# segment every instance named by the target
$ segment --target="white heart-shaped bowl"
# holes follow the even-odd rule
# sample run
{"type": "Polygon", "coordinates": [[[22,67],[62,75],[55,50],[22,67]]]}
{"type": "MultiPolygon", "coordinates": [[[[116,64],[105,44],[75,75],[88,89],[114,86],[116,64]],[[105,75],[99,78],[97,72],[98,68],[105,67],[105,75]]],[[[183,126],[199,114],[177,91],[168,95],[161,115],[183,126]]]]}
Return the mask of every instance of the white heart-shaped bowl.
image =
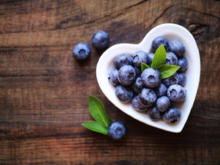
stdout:
{"type": "Polygon", "coordinates": [[[125,43],[121,44],[117,44],[111,47],[104,52],[100,58],[97,64],[96,69],[96,75],[98,83],[101,89],[104,94],[115,106],[128,115],[141,122],[154,127],[167,131],[175,133],[181,132],[187,120],[193,105],[195,99],[199,84],[200,76],[200,57],[198,48],[195,40],[191,33],[185,28],[181,26],[176,24],[166,23],[167,24],[162,24],[155,27],[147,33],[143,40],[138,44],[129,44],[125,43]],[[151,44],[154,38],[158,36],[165,36],[169,40],[177,39],[181,41],[184,45],[186,49],[185,56],[188,61],[188,69],[185,74],[186,74],[186,83],[185,87],[187,91],[186,99],[184,103],[176,105],[181,111],[181,117],[180,121],[175,124],[166,124],[163,120],[157,121],[152,121],[146,113],[142,113],[135,111],[131,104],[124,104],[116,97],[115,92],[115,87],[112,86],[108,79],[108,74],[113,68],[113,59],[117,56],[123,53],[128,53],[132,55],[138,50],[143,50],[150,53],[151,44]]]}

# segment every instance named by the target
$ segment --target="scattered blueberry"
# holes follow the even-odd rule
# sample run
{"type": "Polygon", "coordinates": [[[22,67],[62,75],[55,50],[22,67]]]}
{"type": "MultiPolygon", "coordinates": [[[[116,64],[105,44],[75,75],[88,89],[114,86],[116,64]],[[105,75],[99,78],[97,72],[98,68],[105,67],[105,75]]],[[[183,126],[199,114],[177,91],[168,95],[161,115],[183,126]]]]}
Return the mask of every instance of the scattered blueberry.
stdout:
{"type": "Polygon", "coordinates": [[[181,68],[177,71],[181,72],[185,72],[186,71],[188,66],[188,62],[186,58],[181,58],[178,60],[178,64],[180,67],[181,68]]]}
{"type": "Polygon", "coordinates": [[[147,63],[147,53],[141,50],[139,51],[137,51],[134,55],[133,63],[135,67],[140,68],[141,67],[141,63],[147,63]]]}
{"type": "Polygon", "coordinates": [[[156,93],[158,97],[160,97],[166,95],[167,91],[167,88],[162,82],[159,87],[156,89],[155,90],[156,93]]]}
{"type": "Polygon", "coordinates": [[[142,80],[141,77],[138,77],[135,81],[132,86],[133,91],[137,93],[140,93],[144,85],[142,80]]]}
{"type": "Polygon", "coordinates": [[[157,87],[160,85],[161,81],[160,76],[160,72],[158,70],[151,68],[147,68],[149,69],[146,69],[142,72],[141,77],[146,87],[152,88],[157,87]]]}
{"type": "Polygon", "coordinates": [[[126,133],[126,129],[123,123],[119,121],[116,121],[112,122],[108,128],[108,135],[113,138],[113,139],[118,140],[124,137],[126,133]]]}
{"type": "Polygon", "coordinates": [[[80,60],[81,61],[85,60],[90,56],[91,50],[88,44],[84,43],[79,43],[75,45],[72,52],[74,57],[75,57],[76,60],[80,60]]]}
{"type": "Polygon", "coordinates": [[[181,114],[181,113],[178,108],[172,107],[174,108],[170,108],[163,116],[164,121],[166,121],[168,123],[174,123],[180,120],[181,114]]]}
{"type": "Polygon", "coordinates": [[[177,84],[178,84],[179,79],[179,75],[177,73],[172,76],[168,78],[163,80],[163,82],[168,88],[170,85],[177,84]]]}
{"type": "Polygon", "coordinates": [[[167,96],[163,96],[159,98],[158,97],[156,104],[157,109],[161,112],[165,112],[168,108],[170,104],[170,101],[168,97],[167,96]]]}
{"type": "Polygon", "coordinates": [[[156,107],[152,108],[149,112],[149,115],[152,120],[159,120],[161,117],[160,113],[156,107]]]}
{"type": "Polygon", "coordinates": [[[178,61],[178,59],[175,54],[171,52],[167,52],[166,56],[167,54],[166,59],[165,65],[166,64],[173,65],[177,65],[178,61]]]}
{"type": "Polygon", "coordinates": [[[131,90],[127,89],[124,87],[120,85],[119,84],[116,88],[115,93],[119,100],[125,103],[127,103],[131,102],[133,96],[133,92],[131,90]]]}
{"type": "Polygon", "coordinates": [[[169,43],[170,51],[174,53],[179,57],[183,57],[183,56],[185,52],[185,48],[183,44],[178,40],[173,40],[169,43]]]}
{"type": "Polygon", "coordinates": [[[118,69],[120,69],[122,66],[127,65],[132,65],[133,61],[133,57],[131,55],[127,54],[122,54],[114,58],[114,62],[113,62],[115,67],[118,69]]]}
{"type": "Polygon", "coordinates": [[[165,48],[168,52],[169,50],[169,44],[167,38],[166,38],[163,36],[159,36],[155,38],[152,43],[152,51],[155,52],[160,45],[164,45],[165,48]]]}
{"type": "Polygon", "coordinates": [[[184,102],[186,97],[186,90],[181,86],[177,84],[173,84],[175,85],[172,85],[168,88],[167,93],[167,95],[171,101],[176,102],[184,102]]]}
{"type": "Polygon", "coordinates": [[[139,96],[135,96],[132,100],[132,106],[134,109],[138,111],[143,112],[147,111],[148,109],[147,110],[148,107],[142,103],[139,96]]]}
{"type": "Polygon", "coordinates": [[[154,54],[152,53],[148,53],[147,56],[147,64],[150,66],[153,60],[154,54]]]}
{"type": "Polygon", "coordinates": [[[92,38],[91,42],[92,40],[92,43],[93,47],[99,50],[103,50],[107,48],[109,45],[109,37],[108,33],[107,33],[104,31],[100,30],[93,34],[92,38]]]}
{"type": "Polygon", "coordinates": [[[118,70],[114,69],[110,72],[110,73],[108,78],[113,86],[117,86],[119,84],[118,77],[118,70]]]}
{"type": "Polygon", "coordinates": [[[182,86],[185,86],[186,81],[186,77],[184,73],[178,73],[178,78],[179,76],[178,80],[178,84],[182,86]]]}
{"type": "Polygon", "coordinates": [[[130,65],[125,65],[121,67],[118,72],[118,79],[121,84],[125,86],[131,85],[134,81],[136,77],[136,73],[134,67],[130,65]]]}
{"type": "Polygon", "coordinates": [[[139,95],[141,102],[148,107],[150,107],[156,102],[157,98],[156,93],[155,94],[154,90],[146,88],[143,88],[140,94],[139,95]]]}

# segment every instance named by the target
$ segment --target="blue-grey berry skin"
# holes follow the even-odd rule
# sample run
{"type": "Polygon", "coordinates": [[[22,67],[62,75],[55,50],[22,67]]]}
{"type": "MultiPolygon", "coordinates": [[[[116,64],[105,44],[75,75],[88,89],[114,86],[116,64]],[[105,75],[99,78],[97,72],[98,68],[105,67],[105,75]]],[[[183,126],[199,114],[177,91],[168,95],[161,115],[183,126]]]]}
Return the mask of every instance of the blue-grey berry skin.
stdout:
{"type": "Polygon", "coordinates": [[[151,68],[147,68],[149,69],[146,69],[142,72],[141,77],[146,87],[153,88],[154,88],[159,86],[161,82],[160,73],[158,70],[151,68]]]}
{"type": "Polygon", "coordinates": [[[156,92],[155,94],[154,90],[146,88],[145,89],[144,87],[139,95],[141,102],[148,107],[154,106],[152,105],[155,103],[157,99],[156,92]]]}
{"type": "Polygon", "coordinates": [[[87,59],[90,55],[91,54],[91,50],[88,44],[86,43],[79,43],[75,45],[72,51],[73,55],[76,60],[83,61],[87,59]]]}
{"type": "Polygon", "coordinates": [[[168,88],[170,85],[177,84],[178,84],[179,80],[179,76],[176,72],[174,75],[170,77],[163,80],[163,82],[168,88]]]}
{"type": "Polygon", "coordinates": [[[113,61],[115,68],[120,69],[122,66],[127,65],[132,65],[133,63],[133,57],[131,55],[127,54],[122,54],[114,58],[114,63],[113,61]]]}
{"type": "Polygon", "coordinates": [[[112,122],[108,128],[108,135],[112,138],[116,140],[122,139],[125,135],[126,134],[126,130],[125,126],[122,122],[118,121],[113,121],[115,122],[112,122]]]}
{"type": "Polygon", "coordinates": [[[158,97],[159,97],[163,96],[167,94],[167,88],[162,82],[159,87],[155,89],[155,91],[158,97]]]}
{"type": "Polygon", "coordinates": [[[157,109],[161,112],[165,112],[168,108],[170,105],[170,101],[168,97],[167,96],[163,96],[159,98],[158,97],[156,104],[157,109]]]}
{"type": "Polygon", "coordinates": [[[157,108],[156,107],[152,108],[149,112],[149,115],[151,119],[156,121],[161,119],[161,115],[157,108]]]}
{"type": "Polygon", "coordinates": [[[182,86],[185,86],[186,80],[186,75],[183,73],[178,73],[178,78],[179,76],[178,80],[178,84],[182,86]]]}
{"type": "Polygon", "coordinates": [[[147,64],[150,66],[153,60],[154,54],[152,53],[148,53],[147,56],[147,64]]]}
{"type": "Polygon", "coordinates": [[[178,64],[180,67],[181,68],[177,71],[181,72],[185,72],[187,70],[188,66],[188,62],[186,58],[181,58],[178,60],[178,64]]]}
{"type": "Polygon", "coordinates": [[[155,38],[152,43],[152,51],[155,52],[160,45],[164,45],[165,48],[168,52],[169,50],[169,43],[166,37],[162,36],[159,36],[155,38]]]}
{"type": "Polygon", "coordinates": [[[173,84],[175,85],[172,85],[168,88],[167,93],[167,95],[171,101],[176,102],[184,102],[186,97],[186,90],[181,86],[177,84],[173,84]]]}
{"type": "Polygon", "coordinates": [[[115,93],[119,100],[125,103],[127,103],[131,102],[132,99],[134,94],[133,95],[133,91],[130,90],[125,88],[126,87],[124,87],[120,85],[118,85],[115,90],[115,93]]]}
{"type": "Polygon", "coordinates": [[[180,58],[184,56],[185,50],[185,48],[183,44],[178,40],[173,40],[171,41],[170,41],[169,45],[170,51],[176,54],[178,58],[179,57],[180,58]]]}
{"type": "Polygon", "coordinates": [[[141,72],[140,68],[134,67],[135,68],[136,76],[137,77],[139,77],[141,73],[141,72]]]}
{"type": "Polygon", "coordinates": [[[139,96],[135,96],[132,100],[132,107],[137,111],[141,112],[145,112],[149,109],[147,109],[148,107],[142,103],[139,96]]]}
{"type": "Polygon", "coordinates": [[[135,52],[133,60],[133,65],[138,68],[142,67],[141,66],[141,63],[147,63],[147,53],[141,50],[136,52],[135,52]]]}
{"type": "Polygon", "coordinates": [[[140,93],[142,89],[144,86],[143,82],[141,78],[142,77],[138,77],[135,81],[132,86],[133,91],[136,93],[140,93]]]}
{"type": "Polygon", "coordinates": [[[106,49],[109,45],[109,36],[107,32],[100,30],[93,34],[92,39],[91,39],[93,47],[98,50],[102,50],[106,49]]]}
{"type": "Polygon", "coordinates": [[[177,65],[178,61],[178,59],[176,55],[172,52],[167,52],[166,56],[167,54],[166,59],[165,65],[166,64],[173,65],[177,65]]]}
{"type": "Polygon", "coordinates": [[[129,65],[125,65],[121,67],[118,72],[118,79],[121,84],[125,86],[127,86],[131,85],[134,81],[136,77],[136,75],[135,68],[133,66],[129,65]]]}
{"type": "Polygon", "coordinates": [[[108,78],[111,83],[113,86],[117,86],[119,84],[118,77],[118,70],[114,69],[109,73],[109,77],[108,78]]]}
{"type": "Polygon", "coordinates": [[[174,107],[170,108],[163,116],[163,120],[168,123],[174,123],[180,120],[181,114],[180,110],[178,108],[174,107]]]}

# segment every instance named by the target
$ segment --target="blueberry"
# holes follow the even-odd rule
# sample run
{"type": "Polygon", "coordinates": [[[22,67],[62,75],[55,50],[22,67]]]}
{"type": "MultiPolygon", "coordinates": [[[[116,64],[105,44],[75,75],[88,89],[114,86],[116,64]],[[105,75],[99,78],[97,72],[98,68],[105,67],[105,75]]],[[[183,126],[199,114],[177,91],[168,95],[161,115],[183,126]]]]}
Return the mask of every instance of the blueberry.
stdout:
{"type": "Polygon", "coordinates": [[[178,75],[179,79],[178,80],[178,84],[182,86],[185,86],[186,81],[186,77],[184,73],[179,73],[178,75]]]}
{"type": "Polygon", "coordinates": [[[108,135],[113,138],[113,139],[118,140],[124,137],[126,133],[126,129],[123,123],[119,121],[116,121],[112,122],[108,128],[108,135]]]}
{"type": "Polygon", "coordinates": [[[160,97],[166,95],[167,91],[167,88],[162,82],[159,87],[156,89],[155,90],[156,93],[158,97],[160,97]]]}
{"type": "Polygon", "coordinates": [[[169,44],[167,38],[166,38],[163,36],[159,36],[155,38],[152,43],[152,51],[155,52],[160,45],[164,45],[165,48],[168,52],[169,50],[169,44]]]}
{"type": "Polygon", "coordinates": [[[104,31],[100,30],[93,34],[92,39],[91,39],[93,47],[98,50],[102,50],[106,49],[109,45],[109,37],[108,33],[107,33],[104,31]]]}
{"type": "Polygon", "coordinates": [[[132,65],[133,61],[133,57],[131,55],[127,54],[122,54],[114,58],[114,62],[113,62],[115,67],[118,69],[120,69],[122,66],[127,65],[132,65]]]}
{"type": "Polygon", "coordinates": [[[180,110],[178,108],[174,107],[170,108],[163,116],[163,120],[167,122],[168,123],[174,123],[180,120],[181,114],[180,110]]]}
{"type": "Polygon", "coordinates": [[[186,71],[188,66],[188,62],[186,58],[181,58],[178,60],[178,64],[180,67],[181,68],[177,71],[181,72],[185,72],[186,71]]]}
{"type": "Polygon", "coordinates": [[[139,96],[135,96],[132,100],[132,107],[136,110],[142,112],[144,112],[148,110],[146,105],[144,105],[141,101],[139,96]]]}
{"type": "Polygon", "coordinates": [[[170,51],[174,53],[179,57],[183,57],[183,56],[185,52],[185,48],[183,44],[178,40],[173,40],[169,43],[170,51]]]}
{"type": "Polygon", "coordinates": [[[141,72],[140,68],[134,67],[135,68],[136,76],[140,76],[141,72]]]}
{"type": "Polygon", "coordinates": [[[153,60],[154,54],[152,53],[148,53],[147,56],[147,64],[150,65],[151,65],[151,64],[153,60]]]}
{"type": "Polygon", "coordinates": [[[124,87],[120,85],[119,84],[116,88],[115,93],[119,100],[125,103],[127,103],[131,102],[133,96],[133,92],[131,90],[127,89],[124,87]]]}
{"type": "Polygon", "coordinates": [[[178,59],[175,54],[171,52],[167,52],[166,60],[165,64],[173,65],[177,65],[178,61],[178,59]]]}
{"type": "Polygon", "coordinates": [[[163,96],[159,98],[158,98],[156,103],[157,109],[161,112],[165,112],[168,108],[170,104],[170,101],[168,97],[167,96],[163,96]]]}
{"type": "Polygon", "coordinates": [[[136,76],[136,73],[134,67],[130,65],[126,65],[122,66],[119,70],[118,75],[118,79],[121,84],[125,86],[131,85],[134,81],[136,76]]]}
{"type": "Polygon", "coordinates": [[[141,66],[141,63],[147,63],[147,53],[141,50],[139,51],[138,51],[134,54],[133,65],[138,68],[142,67],[141,66]]]}
{"type": "Polygon", "coordinates": [[[158,70],[151,68],[147,68],[149,69],[146,69],[142,72],[141,77],[146,87],[152,88],[157,87],[160,85],[161,81],[160,76],[160,72],[158,70]]]}
{"type": "Polygon", "coordinates": [[[179,76],[177,73],[172,76],[163,80],[163,82],[168,88],[170,85],[177,84],[178,84],[179,80],[179,76]]]}
{"type": "Polygon", "coordinates": [[[144,87],[139,95],[141,102],[147,106],[147,107],[151,107],[156,101],[157,97],[155,92],[154,91],[154,90],[146,88],[145,89],[144,87]]]}
{"type": "Polygon", "coordinates": [[[167,95],[171,101],[176,102],[184,102],[186,97],[186,90],[181,86],[177,84],[173,84],[175,85],[172,85],[168,88],[167,93],[167,95]]]}
{"type": "Polygon", "coordinates": [[[149,115],[152,120],[156,120],[155,121],[160,119],[161,117],[160,113],[156,107],[152,108],[149,112],[149,115]]]}
{"type": "Polygon", "coordinates": [[[133,91],[137,93],[140,93],[144,85],[142,80],[141,77],[138,77],[135,81],[132,86],[133,91]]]}
{"type": "Polygon", "coordinates": [[[90,56],[91,50],[88,44],[84,43],[79,43],[75,45],[72,51],[73,55],[76,60],[80,60],[81,61],[85,60],[90,56]]]}
{"type": "Polygon", "coordinates": [[[112,85],[115,86],[119,84],[118,77],[118,70],[114,69],[110,72],[110,73],[108,78],[112,85]]]}

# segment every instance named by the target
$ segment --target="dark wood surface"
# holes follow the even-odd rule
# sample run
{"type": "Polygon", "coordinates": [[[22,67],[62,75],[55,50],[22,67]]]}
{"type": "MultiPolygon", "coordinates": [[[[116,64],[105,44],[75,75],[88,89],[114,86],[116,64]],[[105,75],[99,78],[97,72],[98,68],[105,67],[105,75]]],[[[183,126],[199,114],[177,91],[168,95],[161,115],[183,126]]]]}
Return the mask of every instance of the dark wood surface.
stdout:
{"type": "Polygon", "coordinates": [[[220,1],[216,0],[164,0],[93,0],[89,1],[85,0],[0,0],[0,165],[21,165],[25,164],[40,165],[50,165],[54,164],[65,165],[84,165],[88,164],[103,165],[163,165],[170,164],[186,165],[191,164],[198,165],[220,165],[220,47],[220,1]],[[151,28],[159,24],[167,22],[173,22],[184,26],[192,32],[198,44],[201,58],[201,79],[197,97],[187,123],[182,133],[174,134],[159,130],[143,124],[127,116],[111,104],[104,96],[98,86],[95,75],[96,64],[100,55],[92,49],[91,59],[81,65],[72,58],[72,49],[75,44],[81,41],[90,43],[91,36],[95,31],[102,29],[108,32],[111,38],[111,45],[121,42],[138,43],[151,28]],[[91,120],[87,103],[89,94],[95,95],[104,101],[109,116],[116,120],[120,120],[126,123],[128,132],[126,138],[122,141],[114,141],[107,137],[89,131],[81,126],[82,122],[91,120]]]}

